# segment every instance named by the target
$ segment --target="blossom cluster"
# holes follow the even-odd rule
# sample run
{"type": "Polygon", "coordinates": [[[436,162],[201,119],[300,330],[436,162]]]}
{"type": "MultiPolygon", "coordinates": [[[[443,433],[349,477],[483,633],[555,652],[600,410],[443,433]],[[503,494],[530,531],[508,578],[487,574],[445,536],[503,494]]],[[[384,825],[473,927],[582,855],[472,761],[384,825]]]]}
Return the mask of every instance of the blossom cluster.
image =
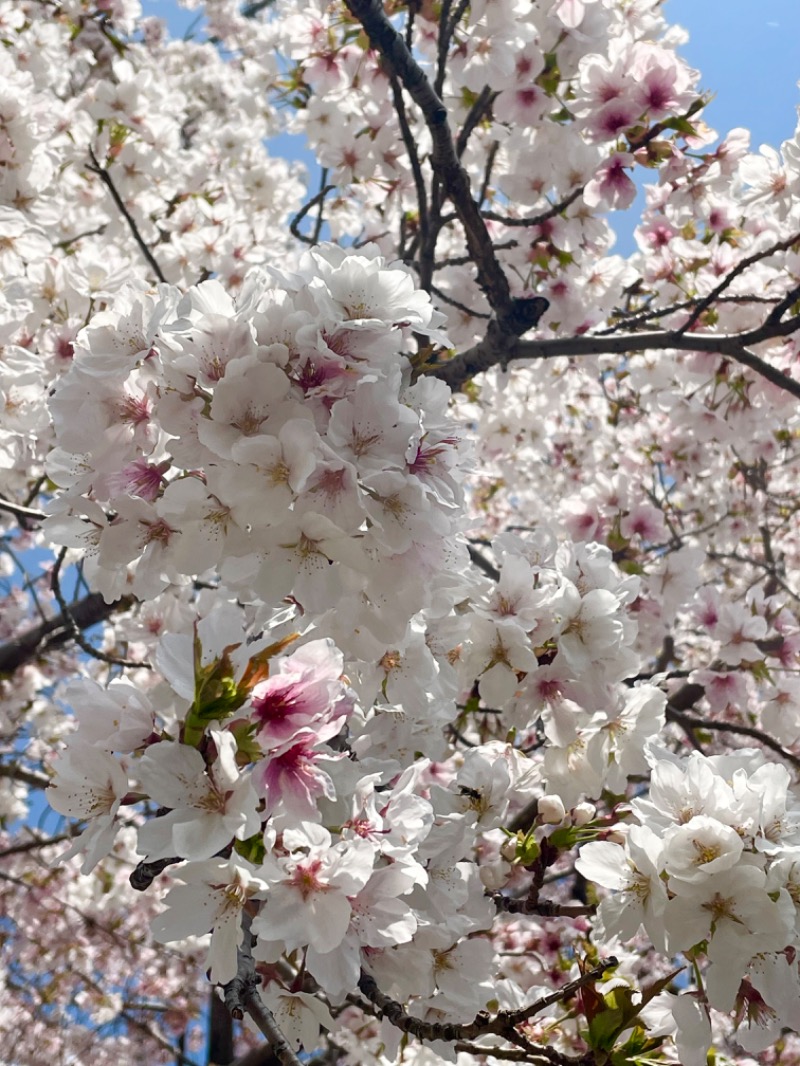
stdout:
{"type": "Polygon", "coordinates": [[[460,521],[459,446],[446,412],[447,387],[429,379],[410,385],[402,345],[412,333],[439,338],[440,317],[403,268],[387,265],[374,248],[349,256],[332,246],[305,255],[292,275],[271,270],[250,272],[236,300],[215,279],[200,283],[183,296],[175,289],[126,290],[113,308],[96,316],[75,341],[75,359],[50,402],[57,444],[48,461],[48,474],[61,487],[47,534],[88,553],[90,578],[110,602],[127,590],[142,599],[217,569],[226,587],[250,601],[274,605],[289,594],[308,620],[319,621],[336,603],[334,626],[350,652],[360,644],[380,648],[405,636],[405,624],[393,621],[432,606],[447,574],[445,550],[453,551],[460,521]],[[130,584],[125,568],[135,563],[130,584]]]}
{"type": "MultiPolygon", "coordinates": [[[[599,935],[630,940],[642,926],[661,952],[685,952],[696,961],[706,959],[704,979],[708,1005],[722,1012],[732,1012],[738,998],[763,1003],[737,1031],[736,1041],[753,1053],[769,1047],[784,1026],[791,1026],[800,992],[797,969],[792,964],[797,944],[800,891],[800,806],[791,791],[789,771],[766,761],[760,751],[745,749],[727,755],[705,756],[696,751],[683,760],[651,747],[652,773],[648,798],[634,799],[631,806],[639,824],[623,827],[624,843],[597,840],[582,847],[576,867],[588,880],[615,891],[599,904],[599,935]]],[[[697,1049],[703,1058],[712,1034],[707,1028],[706,1047],[697,1049]]]]}
{"type": "MultiPolygon", "coordinates": [[[[206,20],[198,38],[176,41],[133,0],[0,0],[0,578],[0,845],[4,931],[0,1029],[16,1030],[16,1058],[86,1057],[86,1043],[100,1032],[108,1063],[133,1057],[132,1027],[152,1060],[168,1059],[197,997],[181,979],[205,955],[214,983],[227,984],[250,934],[264,998],[293,1047],[314,1050],[326,1029],[342,1063],[452,1062],[452,1042],[405,1039],[388,1014],[406,1011],[405,1030],[529,1010],[514,1036],[551,1060],[675,1061],[702,1066],[711,1041],[721,1061],[750,1061],[780,1038],[793,1054],[800,996],[797,959],[798,799],[789,772],[800,736],[797,480],[800,446],[797,328],[766,328],[798,309],[798,137],[753,154],[745,130],[715,142],[700,118],[704,102],[658,0],[380,4],[443,102],[461,168],[511,297],[550,301],[534,332],[542,354],[471,377],[456,396],[441,382],[461,348],[491,339],[497,317],[456,204],[442,180],[425,116],[343,2],[185,0],[206,20]],[[25,867],[31,853],[55,861],[52,842],[33,827],[33,790],[47,787],[53,810],[79,821],[62,871],[25,867]],[[633,257],[611,256],[613,212],[630,204],[640,167],[652,174],[633,257]],[[268,155],[268,139],[284,128],[303,136],[323,170],[302,211],[302,168],[268,155]],[[583,977],[600,952],[617,960],[603,977],[534,1008],[534,1000],[583,977]],[[726,353],[740,331],[755,331],[744,352],[783,373],[768,380],[726,353]],[[381,1022],[358,990],[367,976],[396,1004],[381,1022]],[[53,572],[29,579],[26,558],[63,548],[53,572]],[[651,329],[670,330],[676,349],[640,340],[651,329]],[[41,955],[47,981],[15,979],[41,955]],[[137,911],[128,877],[155,889],[137,911]],[[630,333],[622,355],[586,355],[630,333]],[[563,340],[579,355],[548,358],[546,344],[563,340]],[[59,1039],[51,1002],[60,1005],[71,1035],[59,1039]],[[36,925],[52,914],[52,945],[36,925]],[[44,1004],[31,1022],[26,996],[44,1004]]],[[[458,1061],[521,1055],[496,1022],[458,1061]]]]}

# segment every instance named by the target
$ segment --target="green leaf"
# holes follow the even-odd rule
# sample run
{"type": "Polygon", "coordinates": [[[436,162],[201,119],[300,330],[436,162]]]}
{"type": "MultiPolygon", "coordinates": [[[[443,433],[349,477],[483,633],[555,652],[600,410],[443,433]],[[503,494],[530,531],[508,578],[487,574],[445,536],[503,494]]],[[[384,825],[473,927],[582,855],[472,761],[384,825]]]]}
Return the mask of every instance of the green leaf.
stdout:
{"type": "Polygon", "coordinates": [[[240,645],[234,644],[223,650],[222,657],[202,666],[202,643],[195,632],[194,656],[195,697],[185,719],[182,739],[185,744],[197,747],[202,740],[207,726],[214,721],[228,719],[245,701],[246,695],[239,691],[233,676],[233,667],[228,654],[240,645]]]}
{"type": "Polygon", "coordinates": [[[589,1023],[588,1033],[590,1046],[595,1050],[609,1051],[613,1048],[616,1038],[623,1027],[623,1012],[617,1009],[604,1010],[594,1016],[589,1023]]]}
{"type": "Polygon", "coordinates": [[[258,866],[263,863],[266,853],[266,848],[264,844],[262,833],[257,833],[243,841],[237,839],[234,843],[234,848],[235,852],[247,860],[258,866]]]}

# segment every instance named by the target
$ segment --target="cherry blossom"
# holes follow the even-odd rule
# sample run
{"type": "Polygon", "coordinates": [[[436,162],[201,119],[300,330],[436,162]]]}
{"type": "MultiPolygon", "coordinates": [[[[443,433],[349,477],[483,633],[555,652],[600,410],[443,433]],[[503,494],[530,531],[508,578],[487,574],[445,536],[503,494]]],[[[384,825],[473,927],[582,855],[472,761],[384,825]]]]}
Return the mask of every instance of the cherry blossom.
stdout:
{"type": "MultiPolygon", "coordinates": [[[[176,1061],[197,1039],[203,953],[214,994],[249,1022],[278,1049],[339,1063],[618,1062],[731,1062],[797,1054],[800,885],[798,539],[798,134],[753,151],[745,129],[718,136],[705,125],[701,76],[682,59],[683,34],[656,0],[468,4],[183,0],[201,19],[184,41],[134,0],[0,0],[0,733],[0,890],[4,912],[0,1022],[14,1061],[176,1061]],[[614,254],[614,226],[647,179],[632,255],[614,254]],[[277,134],[300,135],[313,165],[276,157],[277,134]]],[[[258,1038],[237,1028],[238,1053],[258,1038]]]]}

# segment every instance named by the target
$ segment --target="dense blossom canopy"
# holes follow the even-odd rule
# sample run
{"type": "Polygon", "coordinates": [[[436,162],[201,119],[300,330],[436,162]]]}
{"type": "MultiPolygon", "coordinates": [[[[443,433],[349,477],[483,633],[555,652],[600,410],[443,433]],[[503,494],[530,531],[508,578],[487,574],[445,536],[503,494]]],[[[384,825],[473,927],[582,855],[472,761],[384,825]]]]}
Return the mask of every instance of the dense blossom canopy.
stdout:
{"type": "Polygon", "coordinates": [[[266,0],[182,0],[203,19],[201,35],[177,41],[134,0],[0,0],[0,960],[0,1064],[191,1062],[209,1022],[214,1063],[269,1061],[261,1033],[285,1066],[307,1060],[356,1066],[684,1064],[794,1062],[800,1054],[800,494],[800,141],[753,151],[742,128],[719,137],[702,122],[706,99],[658,0],[266,0]],[[613,213],[630,206],[643,173],[649,178],[633,256],[613,255],[613,213]],[[299,134],[317,161],[311,170],[275,155],[276,137],[299,134]]]}

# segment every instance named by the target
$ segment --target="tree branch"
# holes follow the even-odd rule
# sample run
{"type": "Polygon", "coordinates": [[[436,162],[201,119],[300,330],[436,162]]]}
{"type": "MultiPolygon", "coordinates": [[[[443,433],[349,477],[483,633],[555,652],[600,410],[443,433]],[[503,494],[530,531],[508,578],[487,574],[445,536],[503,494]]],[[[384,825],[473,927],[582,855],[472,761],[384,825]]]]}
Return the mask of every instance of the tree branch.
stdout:
{"type": "Polygon", "coordinates": [[[0,646],[0,675],[10,675],[20,667],[32,661],[50,649],[67,643],[74,638],[75,627],[83,630],[108,619],[115,613],[129,609],[135,601],[132,597],[123,597],[108,605],[100,593],[92,593],[69,606],[69,617],[63,612],[0,646]]]}
{"type": "Polygon", "coordinates": [[[464,229],[468,249],[477,269],[478,282],[502,325],[502,331],[513,336],[525,331],[515,329],[516,302],[511,296],[508,281],[495,255],[486,225],[472,196],[468,175],[460,164],[449,123],[447,109],[399,34],[390,23],[379,0],[346,0],[349,11],[361,22],[373,48],[382,55],[385,63],[394,71],[421,111],[432,138],[432,165],[455,209],[464,229]]]}
{"type": "Polygon", "coordinates": [[[499,581],[500,577],[500,571],[480,552],[470,544],[468,547],[468,551],[470,558],[474,565],[484,573],[488,577],[494,581],[499,581]]]}
{"type": "Polygon", "coordinates": [[[322,207],[325,197],[337,186],[330,184],[326,184],[327,174],[327,168],[323,168],[321,175],[321,186],[318,192],[305,203],[290,222],[290,231],[296,238],[313,247],[318,242],[322,221],[322,207]],[[307,236],[299,231],[299,224],[315,205],[320,205],[320,210],[313,236],[307,236]]]}
{"type": "Polygon", "coordinates": [[[166,284],[166,278],[152,252],[144,240],[136,222],[128,210],[107,169],[100,164],[91,146],[89,152],[91,163],[87,168],[98,176],[109,192],[117,208],[123,216],[137,245],[158,281],[166,284]]]}
{"type": "Polygon", "coordinates": [[[0,764],[0,778],[20,781],[32,788],[41,789],[48,787],[51,783],[51,779],[47,775],[34,772],[15,765],[4,764],[0,764]]]}
{"type": "Polygon", "coordinates": [[[690,716],[679,710],[670,702],[666,708],[666,719],[684,728],[705,730],[746,736],[756,740],[777,754],[796,768],[800,769],[800,756],[786,749],[775,739],[758,728],[735,723],[718,721],[711,719],[690,716]]]}
{"type": "MultiPolygon", "coordinates": [[[[728,272],[722,280],[707,296],[700,300],[679,332],[686,332],[690,330],[703,314],[732,283],[736,277],[740,276],[751,266],[780,251],[784,251],[800,241],[800,233],[796,233],[789,238],[775,243],[767,248],[743,258],[728,272]]],[[[768,317],[767,322],[779,322],[783,312],[777,313],[782,304],[778,304],[768,317]]],[[[794,302],[793,298],[782,310],[786,310],[794,302]]]]}
{"type": "Polygon", "coordinates": [[[41,839],[37,838],[12,845],[0,850],[0,858],[5,858],[12,855],[18,854],[22,854],[41,849],[72,839],[77,831],[78,826],[73,826],[71,831],[41,839]]]}
{"type": "Polygon", "coordinates": [[[781,323],[765,324],[755,329],[736,334],[685,334],[675,330],[617,335],[586,335],[538,340],[521,340],[493,331],[490,326],[484,339],[467,351],[440,365],[436,365],[426,372],[446,382],[455,392],[476,375],[498,365],[505,368],[509,362],[519,359],[540,360],[565,356],[625,355],[636,352],[677,350],[706,352],[728,358],[747,366],[775,385],[800,399],[800,383],[749,351],[749,346],[768,340],[786,336],[800,329],[800,316],[781,323]]]}
{"type": "Polygon", "coordinates": [[[573,190],[562,200],[538,215],[528,218],[518,218],[507,216],[491,211],[482,210],[482,216],[487,219],[501,223],[509,227],[529,227],[538,226],[558,216],[581,196],[585,187],[581,185],[573,190]]]}
{"type": "Polygon", "coordinates": [[[512,897],[495,894],[491,897],[498,911],[504,913],[526,915],[535,915],[545,917],[557,917],[572,918],[596,914],[596,905],[579,903],[559,904],[552,901],[512,897]]]}
{"type": "Polygon", "coordinates": [[[68,550],[65,546],[60,552],[51,574],[51,588],[61,610],[67,626],[71,631],[71,637],[86,654],[107,664],[133,668],[141,667],[147,669],[153,669],[147,661],[138,661],[125,659],[108,654],[97,649],[84,638],[80,627],[74,619],[71,609],[64,599],[60,585],[60,571],[68,550]]]}
{"type": "Polygon", "coordinates": [[[256,971],[252,951],[253,935],[251,931],[252,917],[245,908],[242,912],[242,925],[243,933],[241,946],[237,949],[237,972],[234,978],[223,986],[223,994],[225,1004],[234,1018],[240,1019],[247,1013],[262,1033],[268,1038],[277,1057],[284,1066],[303,1066],[286,1038],[278,1026],[272,1013],[263,1002],[257,990],[261,980],[256,971]]]}
{"type": "Polygon", "coordinates": [[[31,508],[16,504],[0,496],[0,511],[5,511],[15,516],[18,520],[20,525],[24,530],[29,531],[35,529],[37,524],[41,522],[47,517],[43,512],[31,508]]]}
{"type": "MultiPolygon", "coordinates": [[[[481,1012],[471,1023],[449,1023],[431,1022],[409,1015],[400,1003],[392,1000],[381,992],[372,976],[363,971],[359,980],[359,988],[363,994],[378,1009],[379,1014],[401,1030],[415,1036],[419,1039],[452,1041],[461,1040],[471,1040],[482,1035],[493,1034],[515,1042],[519,1038],[515,1028],[547,1007],[567,999],[584,986],[600,979],[606,971],[618,965],[618,959],[611,957],[557,990],[538,999],[528,1007],[513,1011],[502,1011],[493,1017],[481,1012]]],[[[545,1054],[545,1049],[536,1046],[535,1051],[545,1054]]]]}

